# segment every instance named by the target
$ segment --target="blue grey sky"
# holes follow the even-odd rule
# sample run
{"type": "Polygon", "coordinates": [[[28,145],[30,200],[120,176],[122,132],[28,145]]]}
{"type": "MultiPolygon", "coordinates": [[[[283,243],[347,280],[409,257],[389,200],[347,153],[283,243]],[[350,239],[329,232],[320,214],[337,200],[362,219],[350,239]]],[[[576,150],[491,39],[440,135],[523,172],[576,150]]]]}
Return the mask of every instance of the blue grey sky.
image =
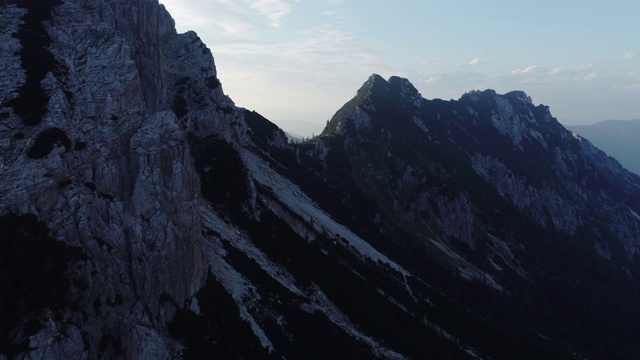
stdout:
{"type": "Polygon", "coordinates": [[[386,78],[396,75],[408,78],[425,98],[457,99],[467,91],[491,88],[502,94],[515,89],[527,92],[535,103],[549,105],[552,113],[563,124],[588,124],[603,120],[640,118],[640,2],[626,0],[592,1],[557,0],[553,1],[485,0],[420,0],[160,0],[172,14],[179,32],[195,30],[212,51],[225,92],[240,106],[259,112],[285,129],[294,121],[311,123],[316,133],[341,105],[348,101],[373,72],[386,78]]]}

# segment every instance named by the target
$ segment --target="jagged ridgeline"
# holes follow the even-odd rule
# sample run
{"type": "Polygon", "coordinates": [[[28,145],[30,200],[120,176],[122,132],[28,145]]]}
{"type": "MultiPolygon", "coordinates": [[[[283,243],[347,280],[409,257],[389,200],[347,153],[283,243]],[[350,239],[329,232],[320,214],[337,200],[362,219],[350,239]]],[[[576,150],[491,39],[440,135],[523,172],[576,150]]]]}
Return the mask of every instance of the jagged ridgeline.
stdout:
{"type": "Polygon", "coordinates": [[[544,105],[535,105],[524,92],[472,91],[453,101],[426,100],[406,78],[371,76],[353,98],[337,111],[320,136],[302,144],[288,144],[284,132],[259,114],[236,106],[224,93],[211,53],[194,32],[177,35],[170,14],[155,0],[4,1],[0,3],[0,84],[0,358],[92,359],[223,358],[542,359],[634,359],[640,351],[640,264],[640,179],[581,137],[563,128],[544,105]]]}

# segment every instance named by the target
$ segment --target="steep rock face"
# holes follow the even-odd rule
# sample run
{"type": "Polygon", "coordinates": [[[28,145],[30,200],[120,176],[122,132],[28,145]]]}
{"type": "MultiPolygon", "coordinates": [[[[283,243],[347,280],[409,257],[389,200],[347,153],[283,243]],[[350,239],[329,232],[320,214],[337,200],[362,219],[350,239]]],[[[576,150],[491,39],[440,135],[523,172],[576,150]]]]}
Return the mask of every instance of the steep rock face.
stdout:
{"type": "Polygon", "coordinates": [[[589,139],[593,144],[618,160],[624,167],[640,175],[640,162],[636,155],[638,152],[638,144],[636,140],[640,131],[640,119],[632,120],[608,120],[589,125],[570,125],[569,129],[575,131],[581,136],[589,139]]]}
{"type": "MultiPolygon", "coordinates": [[[[629,260],[638,252],[640,244],[640,231],[633,215],[640,204],[640,178],[626,170],[616,161],[595,147],[587,140],[574,135],[559,124],[544,106],[534,106],[526,95],[516,92],[494,97],[498,110],[490,117],[496,129],[513,141],[513,145],[524,154],[537,154],[538,159],[527,155],[519,157],[525,168],[522,174],[514,174],[498,160],[500,154],[491,156],[489,162],[482,162],[480,152],[472,155],[472,163],[477,173],[490,182],[497,185],[498,191],[520,208],[533,214],[532,219],[540,225],[550,224],[569,235],[575,235],[581,228],[592,226],[594,219],[603,219],[608,225],[598,225],[600,233],[613,232],[617,241],[624,246],[629,260]],[[536,173],[526,168],[539,169],[536,173]]],[[[595,246],[599,246],[610,237],[600,237],[595,246]]],[[[490,148],[481,153],[489,154],[490,148]]],[[[461,103],[469,98],[463,97],[461,103]]]]}
{"type": "Polygon", "coordinates": [[[636,326],[629,319],[639,316],[627,303],[624,317],[601,314],[601,305],[613,299],[592,295],[596,288],[607,288],[621,300],[638,279],[638,252],[640,248],[640,179],[584,139],[562,127],[543,105],[535,105],[525,93],[518,91],[500,95],[491,90],[469,92],[456,101],[426,100],[404,79],[392,78],[387,81],[374,74],[363,85],[354,98],[337,111],[320,137],[297,148],[299,159],[325,179],[329,186],[341,192],[339,208],[328,208],[338,219],[418,277],[434,280],[427,263],[439,264],[462,278],[486,285],[502,294],[490,299],[510,299],[500,305],[523,325],[531,322],[520,311],[535,313],[538,328],[566,339],[576,347],[600,356],[610,351],[627,358],[613,346],[603,352],[568,334],[574,331],[546,324],[559,312],[580,323],[589,318],[593,327],[581,335],[585,338],[605,339],[600,327],[613,320],[624,328],[636,326]],[[528,293],[529,299],[519,298],[516,294],[528,293]],[[511,304],[519,309],[511,313],[511,304]],[[545,296],[554,298],[552,305],[545,296]],[[566,305],[572,302],[580,309],[566,305]]]}
{"type": "MultiPolygon", "coordinates": [[[[514,92],[501,96],[490,90],[469,92],[457,101],[424,100],[406,79],[392,78],[387,82],[377,75],[372,75],[354,98],[338,111],[310,154],[321,157],[330,169],[327,148],[331,148],[349,163],[341,165],[362,189],[375,189],[376,201],[384,208],[392,209],[394,217],[412,227],[423,219],[412,218],[418,212],[426,211],[443,233],[457,238],[472,246],[475,238],[484,236],[473,221],[478,216],[460,206],[460,197],[464,198],[463,203],[469,203],[467,186],[452,179],[461,176],[474,183],[474,175],[467,173],[470,169],[503,197],[519,209],[526,212],[529,220],[543,227],[548,225],[570,236],[593,224],[593,219],[603,219],[596,232],[602,234],[612,231],[616,234],[616,241],[625,247],[627,259],[631,259],[640,249],[640,231],[633,215],[640,205],[640,180],[585,140],[573,135],[556,121],[545,106],[535,106],[524,92],[514,92]],[[432,194],[433,182],[440,182],[443,189],[447,181],[456,183],[450,197],[443,197],[443,190],[432,194]],[[456,174],[461,164],[466,168],[464,174],[456,174]],[[446,213],[450,220],[436,220],[446,213]],[[453,213],[459,213],[459,220],[454,220],[453,213]]],[[[611,237],[601,236],[593,246],[599,247],[611,237]]]]}
{"type": "Polygon", "coordinates": [[[32,321],[31,333],[20,333],[3,327],[1,336],[18,346],[9,352],[29,349],[33,357],[64,358],[94,357],[99,353],[135,358],[167,354],[171,345],[159,332],[182,304],[203,286],[206,273],[200,212],[200,179],[195,169],[187,133],[209,134],[214,131],[230,139],[240,139],[238,127],[229,124],[236,113],[230,100],[223,95],[210,52],[193,33],[177,35],[170,15],[155,1],[48,1],[39,3],[23,1],[3,5],[0,11],[3,26],[0,82],[3,86],[0,130],[2,141],[0,207],[1,214],[34,214],[49,230],[50,237],[82,252],[83,256],[69,265],[73,281],[67,290],[70,304],[47,315],[40,309],[26,310],[19,326],[32,321]],[[43,99],[42,110],[25,110],[40,106],[34,99],[43,99]],[[184,121],[185,111],[193,111],[188,121],[184,121]],[[44,39],[34,43],[28,36],[44,39]]]}
{"type": "Polygon", "coordinates": [[[29,263],[19,265],[36,269],[24,276],[14,275],[20,267],[9,258],[1,258],[0,267],[8,272],[1,294],[16,294],[0,305],[0,353],[10,357],[81,358],[155,358],[179,355],[181,345],[167,335],[167,327],[178,310],[191,309],[200,314],[195,294],[204,286],[212,260],[207,252],[212,234],[221,229],[204,229],[202,220],[214,205],[220,213],[240,208],[250,218],[255,217],[256,189],[248,177],[238,151],[241,147],[272,146],[282,149],[288,146],[283,132],[260,116],[254,122],[250,112],[238,108],[222,91],[211,52],[193,32],[177,35],[172,18],[156,0],[52,1],[35,2],[23,1],[3,3],[0,13],[3,22],[1,63],[6,71],[0,75],[3,90],[0,96],[2,164],[0,214],[5,235],[0,243],[4,250],[17,252],[15,258],[36,261],[47,258],[47,248],[54,254],[68,252],[59,262],[29,263]],[[36,282],[16,292],[14,288],[30,274],[52,273],[70,280],[51,284],[36,282]],[[51,303],[29,300],[40,294],[55,294],[51,303]],[[18,312],[11,316],[12,304],[21,304],[18,312]]]}

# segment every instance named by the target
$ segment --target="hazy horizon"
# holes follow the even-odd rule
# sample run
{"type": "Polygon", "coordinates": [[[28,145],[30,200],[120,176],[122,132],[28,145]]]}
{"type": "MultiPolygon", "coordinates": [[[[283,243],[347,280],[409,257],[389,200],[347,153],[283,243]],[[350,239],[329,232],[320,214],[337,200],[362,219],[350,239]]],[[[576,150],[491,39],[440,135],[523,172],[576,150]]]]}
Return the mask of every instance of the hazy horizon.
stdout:
{"type": "Polygon", "coordinates": [[[546,1],[522,3],[502,0],[492,0],[482,3],[461,0],[448,2],[435,1],[259,0],[160,0],[172,14],[179,32],[195,30],[212,52],[224,90],[240,106],[257,111],[286,130],[283,124],[300,121],[323,125],[356,91],[373,72],[386,78],[395,75],[408,78],[425,98],[457,99],[470,90],[494,89],[498,94],[520,89],[531,96],[534,103],[547,105],[558,120],[565,125],[587,125],[610,119],[640,119],[640,44],[635,37],[640,27],[636,21],[640,3],[587,1],[546,1]]]}

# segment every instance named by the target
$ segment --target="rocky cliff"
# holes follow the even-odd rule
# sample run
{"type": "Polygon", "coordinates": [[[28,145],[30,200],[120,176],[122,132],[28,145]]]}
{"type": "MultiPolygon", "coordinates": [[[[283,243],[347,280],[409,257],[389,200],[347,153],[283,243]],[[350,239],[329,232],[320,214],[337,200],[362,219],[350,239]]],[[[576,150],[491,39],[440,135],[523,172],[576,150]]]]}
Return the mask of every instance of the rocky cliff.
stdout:
{"type": "Polygon", "coordinates": [[[638,144],[636,140],[640,131],[640,119],[632,120],[608,120],[589,125],[571,125],[569,128],[584,137],[589,139],[595,145],[618,160],[624,166],[637,174],[640,174],[640,161],[637,156],[638,150],[638,144]]]}
{"type": "MultiPolygon", "coordinates": [[[[220,136],[239,138],[233,126],[232,102],[223,95],[211,54],[194,33],[176,34],[172,17],[155,1],[19,1],[6,4],[0,9],[2,54],[1,133],[2,142],[0,212],[6,216],[34,216],[48,231],[47,237],[81,254],[66,264],[72,279],[67,288],[69,306],[54,310],[37,307],[23,311],[17,325],[33,324],[26,331],[13,331],[3,323],[0,336],[15,344],[11,351],[32,350],[30,357],[93,358],[98,352],[134,358],[169,352],[160,332],[176,311],[172,303],[181,305],[203,286],[207,268],[203,252],[200,183],[186,134],[210,135],[214,128],[220,136]],[[196,113],[187,122],[182,120],[186,108],[196,113]]],[[[36,265],[30,255],[6,271],[17,272],[36,265]]],[[[31,230],[19,221],[9,221],[5,226],[20,233],[31,230]]],[[[34,295],[28,291],[16,304],[34,295]]],[[[4,287],[3,295],[11,294],[11,287],[4,287]]],[[[13,310],[6,304],[3,315],[13,310]]],[[[46,251],[37,245],[32,251],[46,251]]]]}
{"type": "Polygon", "coordinates": [[[597,232],[595,248],[609,248],[611,237],[603,234],[613,234],[617,244],[624,247],[627,261],[640,251],[640,229],[635,215],[640,211],[640,179],[586,140],[564,128],[551,114],[546,106],[533,104],[525,93],[516,91],[501,96],[490,90],[469,92],[456,101],[425,100],[406,79],[392,77],[387,81],[373,74],[353,99],[337,112],[309,154],[325,159],[325,169],[331,171],[330,153],[341,153],[341,168],[347,170],[361,189],[373,189],[381,208],[390,210],[390,216],[402,215],[407,226],[414,228],[424,221],[440,229],[445,235],[459,239],[473,247],[483,232],[478,226],[487,227],[472,210],[486,206],[479,197],[473,201],[470,186],[480,179],[537,225],[558,230],[571,237],[583,230],[597,232]]]}

